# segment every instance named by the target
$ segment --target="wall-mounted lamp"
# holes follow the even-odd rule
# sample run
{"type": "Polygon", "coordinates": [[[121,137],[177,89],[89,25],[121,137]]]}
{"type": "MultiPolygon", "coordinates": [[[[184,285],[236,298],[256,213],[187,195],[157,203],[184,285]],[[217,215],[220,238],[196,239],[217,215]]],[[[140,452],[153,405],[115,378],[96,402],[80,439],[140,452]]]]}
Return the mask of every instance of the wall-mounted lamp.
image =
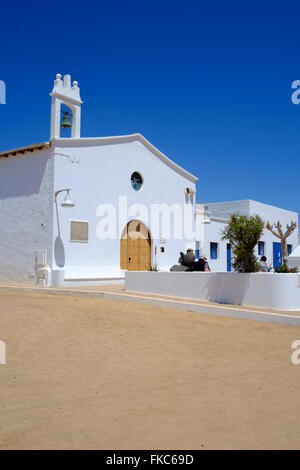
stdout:
{"type": "Polygon", "coordinates": [[[203,223],[206,224],[210,224],[211,222],[211,213],[207,211],[204,212],[204,216],[203,223]]]}
{"type": "Polygon", "coordinates": [[[57,201],[57,195],[62,192],[66,191],[67,193],[62,203],[61,204],[62,207],[74,207],[75,205],[75,204],[71,198],[71,197],[69,194],[69,193],[71,189],[69,187],[68,189],[64,189],[56,191],[55,194],[54,202],[56,203],[57,201]]]}
{"type": "Polygon", "coordinates": [[[184,190],[185,194],[188,195],[192,195],[194,194],[194,190],[193,189],[189,187],[185,187],[184,190]]]}

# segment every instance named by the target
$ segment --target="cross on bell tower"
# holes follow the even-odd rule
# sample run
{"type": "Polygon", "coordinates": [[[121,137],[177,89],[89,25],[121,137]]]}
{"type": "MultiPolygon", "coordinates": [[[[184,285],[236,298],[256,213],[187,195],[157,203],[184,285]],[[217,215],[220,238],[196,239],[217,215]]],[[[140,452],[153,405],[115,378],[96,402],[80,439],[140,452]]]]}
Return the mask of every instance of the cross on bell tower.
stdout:
{"type": "Polygon", "coordinates": [[[65,75],[61,81],[62,76],[57,73],[53,89],[50,94],[52,98],[51,105],[51,126],[50,139],[60,138],[61,126],[61,105],[64,104],[72,110],[72,119],[71,138],[80,138],[81,108],[82,102],[80,96],[80,90],[78,86],[78,82],[74,81],[71,87],[71,75],[65,75]]]}

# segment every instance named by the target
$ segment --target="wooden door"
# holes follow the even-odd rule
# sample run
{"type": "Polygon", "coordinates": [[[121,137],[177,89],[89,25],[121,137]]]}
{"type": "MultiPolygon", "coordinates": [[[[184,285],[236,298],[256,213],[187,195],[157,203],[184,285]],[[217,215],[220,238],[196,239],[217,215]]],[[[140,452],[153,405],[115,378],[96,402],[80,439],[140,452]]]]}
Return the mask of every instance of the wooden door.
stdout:
{"type": "Polygon", "coordinates": [[[145,225],[138,221],[133,221],[128,223],[122,235],[120,243],[120,261],[121,269],[126,269],[131,271],[146,270],[150,270],[151,260],[151,240],[149,232],[145,225]]]}
{"type": "Polygon", "coordinates": [[[128,240],[128,262],[127,269],[130,271],[135,271],[139,270],[139,239],[135,239],[128,237],[127,242],[128,240]]]}

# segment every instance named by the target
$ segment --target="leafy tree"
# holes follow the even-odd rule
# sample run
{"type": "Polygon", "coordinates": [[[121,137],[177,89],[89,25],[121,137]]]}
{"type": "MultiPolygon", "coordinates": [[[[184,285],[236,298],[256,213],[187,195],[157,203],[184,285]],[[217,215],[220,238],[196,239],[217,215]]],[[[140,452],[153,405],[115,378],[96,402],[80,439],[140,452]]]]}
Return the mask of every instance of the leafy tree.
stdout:
{"type": "Polygon", "coordinates": [[[221,232],[222,236],[221,239],[230,241],[234,258],[232,264],[235,271],[242,272],[256,272],[256,257],[254,253],[254,249],[261,237],[264,227],[264,223],[259,215],[248,216],[236,214],[232,214],[226,227],[221,232]]]}

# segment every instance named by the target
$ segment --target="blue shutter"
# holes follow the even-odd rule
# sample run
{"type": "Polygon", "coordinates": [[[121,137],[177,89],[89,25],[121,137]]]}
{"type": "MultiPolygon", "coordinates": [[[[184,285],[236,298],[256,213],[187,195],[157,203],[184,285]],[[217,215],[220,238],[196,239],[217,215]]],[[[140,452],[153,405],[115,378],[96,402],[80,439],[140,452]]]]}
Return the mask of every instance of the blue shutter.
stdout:
{"type": "Polygon", "coordinates": [[[279,267],[282,265],[282,258],[281,247],[281,243],[279,242],[273,242],[273,266],[274,268],[279,267]]]}
{"type": "Polygon", "coordinates": [[[227,272],[231,272],[231,244],[227,244],[227,272]]]}
{"type": "Polygon", "coordinates": [[[259,256],[263,256],[265,253],[265,248],[264,250],[265,246],[264,248],[265,243],[263,241],[259,241],[258,244],[258,252],[259,256]]]}
{"type": "Polygon", "coordinates": [[[217,259],[218,251],[218,244],[214,242],[211,242],[210,245],[210,258],[213,259],[217,259]]]}

